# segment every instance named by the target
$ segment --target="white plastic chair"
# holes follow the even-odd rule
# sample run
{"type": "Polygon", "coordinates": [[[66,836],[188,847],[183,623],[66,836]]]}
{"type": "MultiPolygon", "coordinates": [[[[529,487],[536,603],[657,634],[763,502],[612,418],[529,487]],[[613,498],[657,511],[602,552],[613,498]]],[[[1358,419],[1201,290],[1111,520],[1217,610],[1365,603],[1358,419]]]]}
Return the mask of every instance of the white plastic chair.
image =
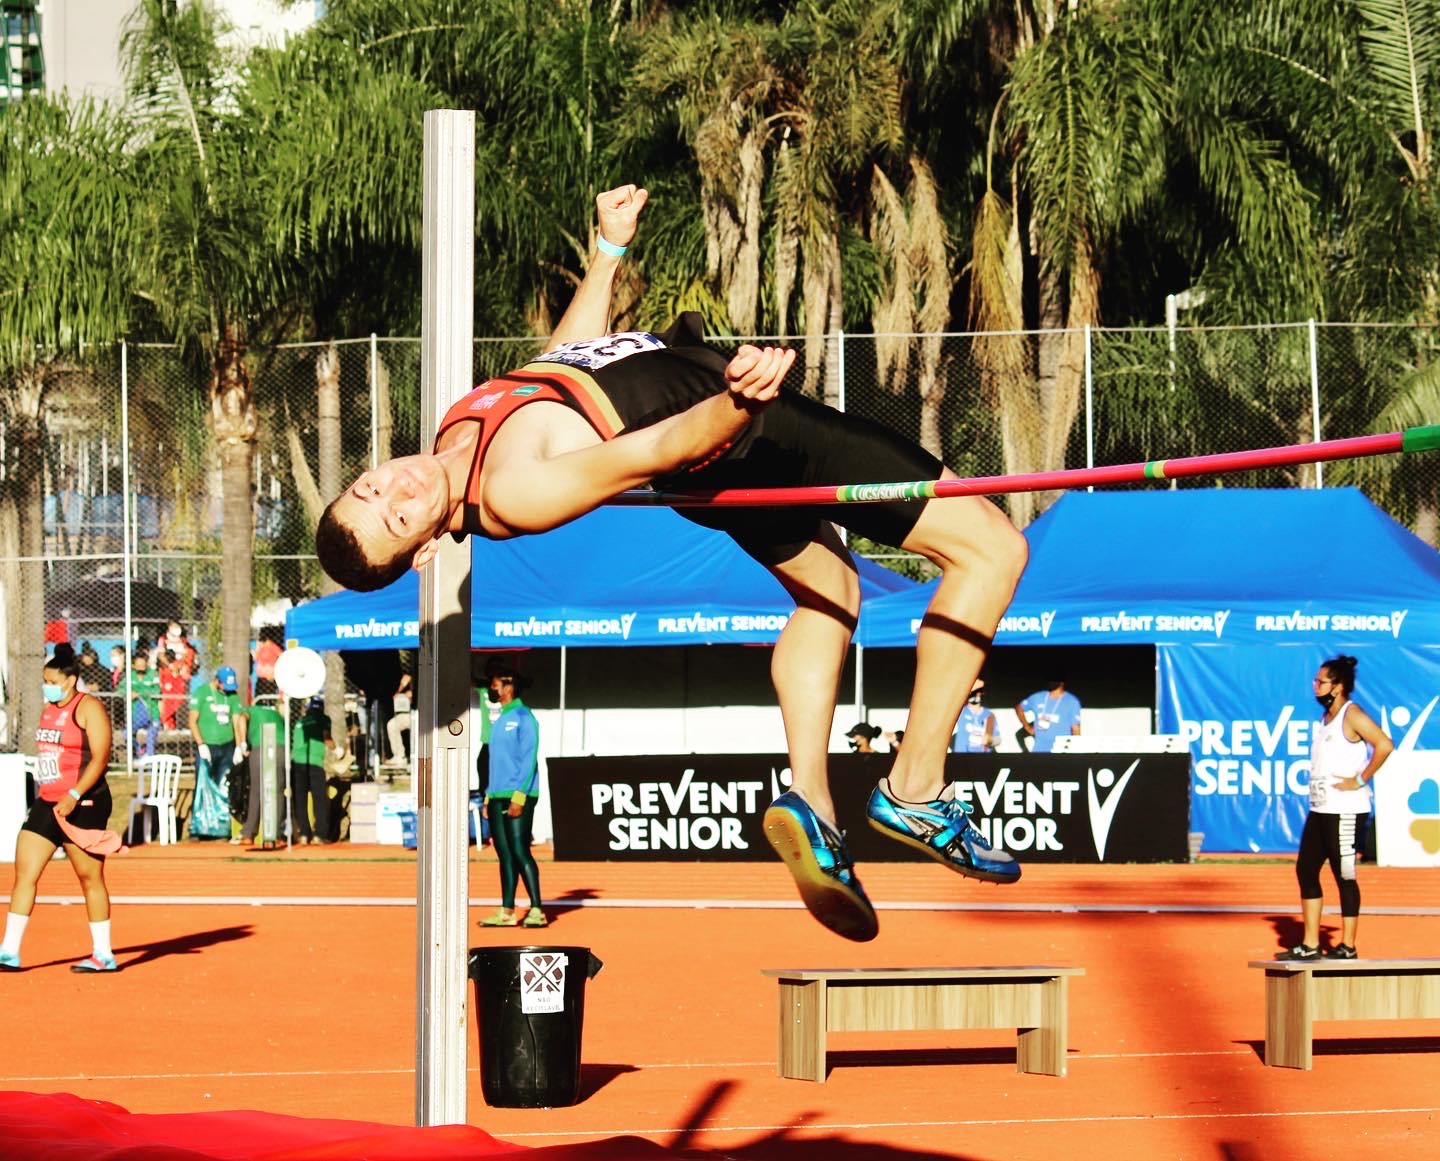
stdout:
{"type": "Polygon", "coordinates": [[[150,817],[144,807],[156,807],[159,821],[159,841],[162,846],[178,842],[176,807],[181,760],[177,755],[150,755],[138,759],[136,763],[137,780],[136,793],[130,804],[126,827],[127,839],[133,835],[133,821],[137,810],[142,812],[143,841],[148,843],[151,839],[150,817]]]}

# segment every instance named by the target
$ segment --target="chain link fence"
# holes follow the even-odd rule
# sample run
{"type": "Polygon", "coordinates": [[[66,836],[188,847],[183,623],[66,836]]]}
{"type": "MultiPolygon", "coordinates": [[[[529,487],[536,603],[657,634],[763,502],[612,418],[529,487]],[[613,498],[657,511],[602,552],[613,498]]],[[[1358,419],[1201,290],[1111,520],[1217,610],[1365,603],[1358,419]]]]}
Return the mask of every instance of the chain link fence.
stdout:
{"type": "MultiPolygon", "coordinates": [[[[256,411],[252,462],[253,528],[222,528],[220,470],[209,417],[209,368],[172,347],[127,344],[43,367],[35,384],[0,384],[0,548],[8,667],[62,639],[88,646],[86,684],[113,700],[117,726],[132,726],[115,673],[142,664],[171,668],[162,639],[175,621],[195,650],[193,676],[211,677],[222,653],[219,598],[223,536],[242,535],[253,553],[253,647],[279,640],[285,605],[319,595],[324,581],[312,554],[316,509],[370,464],[419,450],[420,340],[374,338],[249,351],[247,360],[256,411]]],[[[787,342],[801,351],[791,384],[844,410],[871,417],[928,446],[961,476],[993,475],[1214,453],[1361,435],[1405,426],[1437,354],[1435,333],[1414,327],[1305,324],[1226,328],[1173,327],[990,335],[831,335],[819,341],[721,338],[722,349],[744,341],[787,342]]],[[[1433,544],[1440,501],[1440,457],[1391,457],[1132,486],[1137,487],[1280,487],[1354,484],[1433,544]]],[[[476,339],[475,380],[524,364],[542,348],[536,338],[476,339]]],[[[167,730],[184,730],[183,698],[169,679],[148,708],[167,730]]],[[[1000,500],[1023,527],[1054,499],[1053,494],[1000,500]]],[[[858,541],[856,549],[922,574],[887,550],[858,541]]],[[[0,732],[0,746],[16,746],[15,730],[0,732]]]]}

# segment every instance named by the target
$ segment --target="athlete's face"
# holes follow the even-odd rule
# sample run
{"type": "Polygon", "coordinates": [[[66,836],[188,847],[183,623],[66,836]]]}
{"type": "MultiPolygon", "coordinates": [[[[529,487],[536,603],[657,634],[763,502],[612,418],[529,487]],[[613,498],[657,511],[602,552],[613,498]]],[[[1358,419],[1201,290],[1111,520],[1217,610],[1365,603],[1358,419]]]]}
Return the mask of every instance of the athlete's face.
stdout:
{"type": "Polygon", "coordinates": [[[370,562],[393,560],[398,554],[412,559],[417,549],[441,533],[448,508],[448,481],[434,456],[419,455],[396,458],[362,474],[336,502],[335,513],[354,533],[370,562]]]}

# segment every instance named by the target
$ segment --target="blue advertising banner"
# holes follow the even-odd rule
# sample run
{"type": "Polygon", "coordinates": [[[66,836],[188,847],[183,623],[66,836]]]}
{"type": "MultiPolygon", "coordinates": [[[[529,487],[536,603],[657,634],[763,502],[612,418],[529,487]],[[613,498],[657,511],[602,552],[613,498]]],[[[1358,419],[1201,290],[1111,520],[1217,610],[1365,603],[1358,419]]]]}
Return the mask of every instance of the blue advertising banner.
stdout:
{"type": "Polygon", "coordinates": [[[1191,830],[1205,833],[1205,851],[1283,852],[1296,850],[1307,810],[1310,745],[1313,727],[1321,712],[1310,690],[1315,670],[1329,657],[1344,654],[1358,658],[1355,702],[1376,720],[1401,750],[1440,749],[1440,646],[1366,646],[1347,641],[1332,645],[1258,646],[1158,646],[1160,732],[1178,734],[1187,739],[1192,755],[1191,830]]]}

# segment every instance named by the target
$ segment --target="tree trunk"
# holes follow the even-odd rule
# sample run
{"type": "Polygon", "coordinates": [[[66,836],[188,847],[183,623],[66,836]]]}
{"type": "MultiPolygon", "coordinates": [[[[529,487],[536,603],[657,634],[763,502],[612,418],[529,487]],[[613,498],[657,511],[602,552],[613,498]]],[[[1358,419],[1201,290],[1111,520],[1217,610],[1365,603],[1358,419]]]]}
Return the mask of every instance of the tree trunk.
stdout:
{"type": "Polygon", "coordinates": [[[1440,511],[1433,496],[1425,497],[1418,505],[1414,520],[1414,533],[1432,547],[1440,547],[1440,511]]]}
{"type": "Polygon", "coordinates": [[[41,415],[45,384],[43,369],[33,368],[20,373],[12,389],[6,436],[6,459],[0,487],[0,550],[4,559],[0,579],[4,583],[8,664],[5,692],[10,746],[22,752],[31,748],[41,706],[42,669],[45,652],[44,633],[43,429],[41,415]]]}
{"type": "Polygon", "coordinates": [[[256,418],[251,380],[244,362],[245,348],[243,338],[233,326],[227,326],[216,353],[211,388],[211,421],[219,455],[222,498],[221,561],[222,638],[220,656],[239,675],[242,701],[249,703],[251,613],[253,594],[254,502],[251,469],[256,436],[256,418]]]}
{"type": "Polygon", "coordinates": [[[921,401],[919,440],[922,447],[943,462],[945,458],[940,417],[945,394],[944,379],[940,372],[940,352],[941,340],[937,337],[928,337],[921,342],[921,353],[918,380],[918,389],[921,401]]]}
{"type": "MultiPolygon", "coordinates": [[[[342,454],[341,398],[338,349],[333,342],[316,358],[318,463],[319,487],[322,503],[327,504],[346,486],[342,478],[342,454]]],[[[325,655],[326,674],[324,694],[334,742],[348,748],[344,668],[339,652],[327,651],[325,655]]],[[[339,586],[327,576],[322,579],[322,593],[338,592],[339,586]]],[[[387,389],[384,395],[387,405],[380,413],[388,418],[388,373],[384,378],[387,389]]],[[[388,459],[388,448],[382,455],[376,448],[381,460],[388,459]]],[[[388,444],[388,422],[385,429],[388,444]]]]}

